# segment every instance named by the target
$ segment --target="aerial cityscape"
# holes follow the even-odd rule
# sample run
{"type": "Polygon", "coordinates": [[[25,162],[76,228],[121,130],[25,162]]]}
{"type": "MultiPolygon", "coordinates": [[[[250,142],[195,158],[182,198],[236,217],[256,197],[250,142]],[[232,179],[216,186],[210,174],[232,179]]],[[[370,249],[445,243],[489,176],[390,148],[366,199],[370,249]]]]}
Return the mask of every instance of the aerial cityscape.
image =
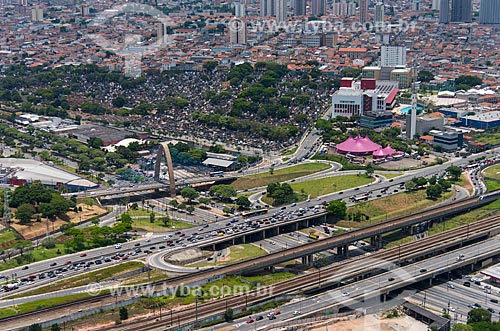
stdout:
{"type": "Polygon", "coordinates": [[[215,331],[248,330],[285,331],[492,331],[500,328],[500,0],[223,0],[204,1],[146,0],[0,0],[0,331],[215,331]]]}

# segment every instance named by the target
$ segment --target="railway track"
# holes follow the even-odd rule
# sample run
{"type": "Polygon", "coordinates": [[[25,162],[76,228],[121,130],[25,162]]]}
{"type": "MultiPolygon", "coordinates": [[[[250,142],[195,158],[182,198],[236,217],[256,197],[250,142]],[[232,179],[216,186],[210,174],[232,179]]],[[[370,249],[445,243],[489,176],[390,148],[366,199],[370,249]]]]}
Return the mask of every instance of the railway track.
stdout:
{"type": "MultiPolygon", "coordinates": [[[[366,238],[378,233],[387,232],[387,229],[397,229],[408,223],[415,224],[422,221],[431,219],[443,214],[450,215],[450,209],[454,211],[472,209],[495,200],[500,193],[488,194],[482,198],[472,198],[421,212],[417,214],[388,221],[365,228],[289,249],[284,252],[278,252],[216,269],[212,269],[182,276],[170,280],[154,282],[148,285],[162,287],[172,287],[199,282],[208,279],[215,279],[220,275],[239,274],[260,265],[270,265],[280,263],[279,259],[286,261],[299,257],[353,242],[353,238],[366,238]]],[[[345,264],[335,265],[321,270],[322,277],[326,277],[341,269],[347,270],[345,264]]],[[[370,256],[372,259],[376,256],[379,260],[391,258],[390,252],[395,249],[380,251],[370,256]]],[[[418,247],[408,248],[405,244],[398,248],[398,257],[402,258],[406,248],[409,254],[413,254],[418,251],[418,247]]],[[[216,302],[210,304],[211,308],[206,311],[198,311],[207,316],[211,313],[220,311],[216,302]]],[[[108,294],[103,294],[101,301],[103,305],[112,303],[117,299],[108,294]]],[[[78,300],[71,303],[65,304],[65,308],[70,307],[79,307],[87,301],[78,300]]],[[[37,311],[31,313],[21,314],[9,320],[20,319],[41,313],[37,311]]],[[[471,226],[470,232],[471,236],[473,230],[481,227],[484,221],[480,221],[471,226]]],[[[280,284],[274,284],[274,293],[279,290],[286,294],[287,288],[281,289],[280,284]]],[[[288,280],[286,284],[294,284],[293,289],[297,289],[297,280],[288,280]]],[[[264,297],[256,297],[247,303],[254,302],[264,299],[264,297]]],[[[51,307],[50,311],[56,312],[59,307],[51,307]]],[[[7,319],[0,319],[0,328],[7,319]]],[[[407,245],[415,244],[420,245],[422,240],[407,245]]],[[[441,238],[440,234],[429,238],[441,238]]],[[[456,231],[463,228],[458,228],[450,231],[456,231]]],[[[230,304],[238,304],[237,300],[230,304]]],[[[428,243],[422,246],[430,247],[428,243]]],[[[368,264],[365,268],[372,267],[368,264]]],[[[361,262],[357,258],[356,263],[361,262]]],[[[490,224],[495,223],[489,220],[490,224]]],[[[302,283],[306,282],[305,277],[302,283]]],[[[237,296],[233,298],[242,298],[237,296]]]]}
{"type": "MultiPolygon", "coordinates": [[[[473,225],[459,227],[424,239],[387,250],[380,251],[369,256],[364,256],[358,259],[354,259],[345,264],[335,265],[321,269],[321,277],[324,279],[335,276],[335,282],[351,278],[369,269],[383,269],[384,265],[373,266],[373,259],[380,261],[387,261],[387,265],[409,260],[421,254],[417,253],[423,249],[439,251],[451,245],[455,245],[484,236],[489,233],[497,234],[500,230],[500,216],[477,222],[473,225]]],[[[100,331],[117,330],[125,330],[129,331],[138,330],[145,331],[184,325],[195,320],[197,311],[198,318],[209,317],[225,311],[226,307],[234,308],[241,308],[248,304],[255,303],[269,298],[268,291],[251,291],[246,294],[242,294],[198,305],[197,309],[192,306],[171,313],[167,312],[160,321],[158,317],[126,324],[124,329],[118,326],[101,329],[100,331]]],[[[327,285],[328,281],[318,281],[318,272],[306,274],[269,286],[272,291],[273,295],[284,294],[307,288],[316,288],[327,285]]]]}

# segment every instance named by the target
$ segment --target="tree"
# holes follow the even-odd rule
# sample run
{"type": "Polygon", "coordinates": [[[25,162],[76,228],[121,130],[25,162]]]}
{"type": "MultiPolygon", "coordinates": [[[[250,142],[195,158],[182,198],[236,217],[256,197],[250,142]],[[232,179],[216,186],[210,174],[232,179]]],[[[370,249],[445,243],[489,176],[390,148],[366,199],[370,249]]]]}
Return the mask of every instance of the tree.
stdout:
{"type": "Polygon", "coordinates": [[[60,328],[59,324],[53,324],[51,327],[51,331],[61,331],[61,326],[60,328]]]}
{"type": "Polygon", "coordinates": [[[418,81],[425,82],[429,82],[434,79],[434,75],[431,72],[424,70],[418,72],[418,81]]]}
{"type": "Polygon", "coordinates": [[[442,193],[442,189],[440,185],[430,185],[432,186],[428,186],[426,190],[426,194],[428,199],[434,200],[440,197],[443,192],[442,193]]]}
{"type": "Polygon", "coordinates": [[[247,196],[238,196],[236,200],[236,204],[241,208],[249,208],[251,205],[251,203],[247,196]]]}
{"type": "Polygon", "coordinates": [[[154,223],[155,221],[155,213],[153,212],[151,212],[149,216],[150,223],[154,223]]]}
{"type": "Polygon", "coordinates": [[[192,205],[188,205],[186,209],[186,211],[190,214],[192,214],[195,210],[195,209],[192,205]]]}
{"type": "Polygon", "coordinates": [[[168,216],[164,216],[160,218],[160,221],[164,227],[168,227],[170,222],[170,218],[168,216]]]}
{"type": "Polygon", "coordinates": [[[326,209],[329,214],[333,215],[335,219],[339,220],[345,218],[347,210],[347,207],[345,201],[333,200],[327,205],[326,209]]]}
{"type": "Polygon", "coordinates": [[[229,308],[224,312],[224,320],[227,322],[229,322],[233,320],[233,309],[229,308]]]}
{"type": "Polygon", "coordinates": [[[17,209],[15,215],[20,221],[21,224],[29,224],[33,215],[35,214],[35,208],[32,204],[26,203],[22,203],[17,209]]]}
{"type": "Polygon", "coordinates": [[[417,186],[415,183],[416,182],[411,181],[407,181],[406,183],[405,181],[405,187],[406,191],[410,192],[416,190],[417,186]]]}
{"type": "Polygon", "coordinates": [[[491,322],[491,318],[492,316],[490,312],[485,309],[481,308],[477,308],[479,309],[473,309],[468,312],[467,324],[483,322],[487,322],[489,323],[491,322]]]}
{"type": "Polygon", "coordinates": [[[418,177],[416,180],[416,185],[420,188],[426,185],[427,185],[428,181],[425,177],[418,177]]]}
{"type": "Polygon", "coordinates": [[[452,181],[458,181],[462,173],[462,169],[460,167],[456,166],[451,166],[447,168],[446,167],[446,171],[451,178],[452,181]]]}
{"type": "Polygon", "coordinates": [[[121,307],[119,310],[119,314],[120,320],[127,320],[128,318],[128,309],[125,307],[121,307]]]}
{"type": "Polygon", "coordinates": [[[208,205],[212,202],[211,201],[209,198],[202,197],[198,199],[201,204],[208,205]]]}
{"type": "Polygon", "coordinates": [[[42,331],[42,326],[39,324],[33,324],[28,327],[28,331],[42,331]]]}
{"type": "Polygon", "coordinates": [[[208,60],[210,61],[205,61],[203,64],[203,68],[208,71],[210,72],[214,70],[218,65],[218,62],[214,60],[208,60]]]}
{"type": "Polygon", "coordinates": [[[52,237],[48,237],[41,241],[43,242],[41,243],[44,248],[49,249],[54,248],[56,246],[56,242],[54,238],[52,237]]]}
{"type": "Polygon", "coordinates": [[[442,188],[443,192],[444,192],[448,191],[451,187],[451,183],[443,178],[441,178],[440,180],[439,178],[438,185],[442,188]]]}
{"type": "Polygon", "coordinates": [[[209,193],[210,195],[215,197],[221,200],[229,200],[231,197],[236,196],[236,190],[230,185],[226,185],[222,184],[220,185],[215,185],[210,188],[209,193]]]}
{"type": "Polygon", "coordinates": [[[227,207],[224,207],[222,211],[223,211],[224,214],[229,214],[231,211],[231,209],[227,207]]]}
{"type": "Polygon", "coordinates": [[[175,208],[177,208],[179,205],[178,201],[174,199],[170,201],[169,204],[171,206],[175,208]]]}
{"type": "Polygon", "coordinates": [[[125,213],[120,216],[120,221],[121,223],[132,224],[133,221],[131,216],[127,213],[125,213]]]}
{"type": "Polygon", "coordinates": [[[374,173],[374,169],[372,163],[369,163],[366,167],[366,174],[368,177],[372,177],[374,173]]]}
{"type": "Polygon", "coordinates": [[[185,210],[187,209],[187,205],[183,203],[179,204],[177,208],[181,210],[185,210]]]}
{"type": "Polygon", "coordinates": [[[181,190],[181,196],[185,199],[187,199],[189,204],[195,199],[199,197],[199,194],[194,188],[190,187],[186,187],[181,190]]]}

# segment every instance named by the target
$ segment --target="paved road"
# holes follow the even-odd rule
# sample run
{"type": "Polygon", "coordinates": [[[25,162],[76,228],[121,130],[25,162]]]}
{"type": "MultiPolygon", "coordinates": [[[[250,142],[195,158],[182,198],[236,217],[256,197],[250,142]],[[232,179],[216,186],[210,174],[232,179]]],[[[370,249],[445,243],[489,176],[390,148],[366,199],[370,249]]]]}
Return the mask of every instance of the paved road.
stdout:
{"type": "MultiPolygon", "coordinates": [[[[294,311],[299,311],[301,315],[330,307],[337,304],[346,304],[346,307],[358,307],[362,306],[360,300],[375,293],[383,293],[386,289],[394,284],[407,282],[411,284],[415,278],[424,274],[431,274],[435,270],[439,270],[451,264],[457,263],[456,258],[458,254],[464,254],[466,259],[474,257],[492,251],[500,252],[500,239],[496,237],[483,242],[425,260],[364,279],[363,281],[357,282],[307,298],[301,298],[280,308],[281,314],[276,316],[276,320],[271,321],[264,317],[271,311],[267,311],[251,316],[253,320],[257,316],[264,316],[263,320],[250,323],[245,323],[249,318],[243,318],[221,326],[232,326],[239,330],[247,331],[255,330],[259,330],[277,323],[296,318],[293,314],[294,311]],[[355,298],[357,302],[349,304],[348,301],[355,298]]],[[[410,289],[403,292],[400,296],[403,299],[411,296],[415,291],[410,289]]],[[[367,305],[371,306],[375,303],[371,300],[367,300],[367,305]]]]}
{"type": "MultiPolygon", "coordinates": [[[[451,164],[458,165],[464,165],[468,164],[470,160],[477,159],[487,154],[482,153],[465,158],[453,160],[443,164],[410,172],[386,182],[381,182],[327,195],[314,200],[297,203],[296,206],[287,208],[287,212],[291,216],[293,211],[301,208],[313,206],[322,200],[329,201],[335,199],[347,199],[351,196],[366,193],[372,191],[372,196],[377,197],[377,191],[389,186],[395,187],[416,176],[430,176],[434,174],[441,173],[451,164]]],[[[56,268],[60,266],[70,259],[73,263],[79,261],[94,260],[102,256],[111,256],[119,252],[127,252],[132,251],[137,243],[142,246],[147,245],[157,247],[166,241],[160,236],[158,237],[153,237],[149,243],[142,239],[132,242],[123,244],[122,248],[116,249],[112,246],[95,249],[87,252],[87,257],[81,257],[77,254],[68,255],[31,264],[27,270],[17,268],[2,272],[2,275],[10,276],[15,273],[18,278],[27,277],[28,275],[35,274],[56,268]],[[50,263],[57,263],[57,267],[51,267],[50,263]]],[[[200,229],[194,228],[184,230],[186,237],[196,232],[207,234],[213,231],[226,228],[227,220],[222,220],[215,223],[209,224],[207,228],[200,229]]],[[[148,260],[154,266],[161,267],[162,260],[159,254],[155,254],[154,258],[148,260]]],[[[262,219],[268,217],[266,214],[262,216],[258,216],[252,219],[262,219]]],[[[210,237],[203,239],[207,241],[214,240],[217,237],[210,237]]],[[[388,190],[389,194],[394,193],[396,189],[388,190]]],[[[278,209],[270,209],[269,214],[274,212],[278,209]]],[[[500,152],[500,147],[495,150],[500,152]]]]}

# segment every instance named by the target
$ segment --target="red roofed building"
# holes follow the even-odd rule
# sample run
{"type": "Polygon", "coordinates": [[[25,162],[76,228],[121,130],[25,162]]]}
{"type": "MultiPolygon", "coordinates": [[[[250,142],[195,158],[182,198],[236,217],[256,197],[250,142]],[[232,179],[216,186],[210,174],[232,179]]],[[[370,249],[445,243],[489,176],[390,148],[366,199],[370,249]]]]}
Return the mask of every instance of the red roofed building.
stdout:
{"type": "Polygon", "coordinates": [[[395,97],[398,90],[398,83],[390,81],[376,81],[372,79],[362,79],[359,83],[348,79],[341,80],[341,88],[332,95],[332,117],[341,116],[350,117],[354,115],[363,115],[372,112],[378,114],[383,114],[389,109],[393,108],[395,101],[395,97]]]}

